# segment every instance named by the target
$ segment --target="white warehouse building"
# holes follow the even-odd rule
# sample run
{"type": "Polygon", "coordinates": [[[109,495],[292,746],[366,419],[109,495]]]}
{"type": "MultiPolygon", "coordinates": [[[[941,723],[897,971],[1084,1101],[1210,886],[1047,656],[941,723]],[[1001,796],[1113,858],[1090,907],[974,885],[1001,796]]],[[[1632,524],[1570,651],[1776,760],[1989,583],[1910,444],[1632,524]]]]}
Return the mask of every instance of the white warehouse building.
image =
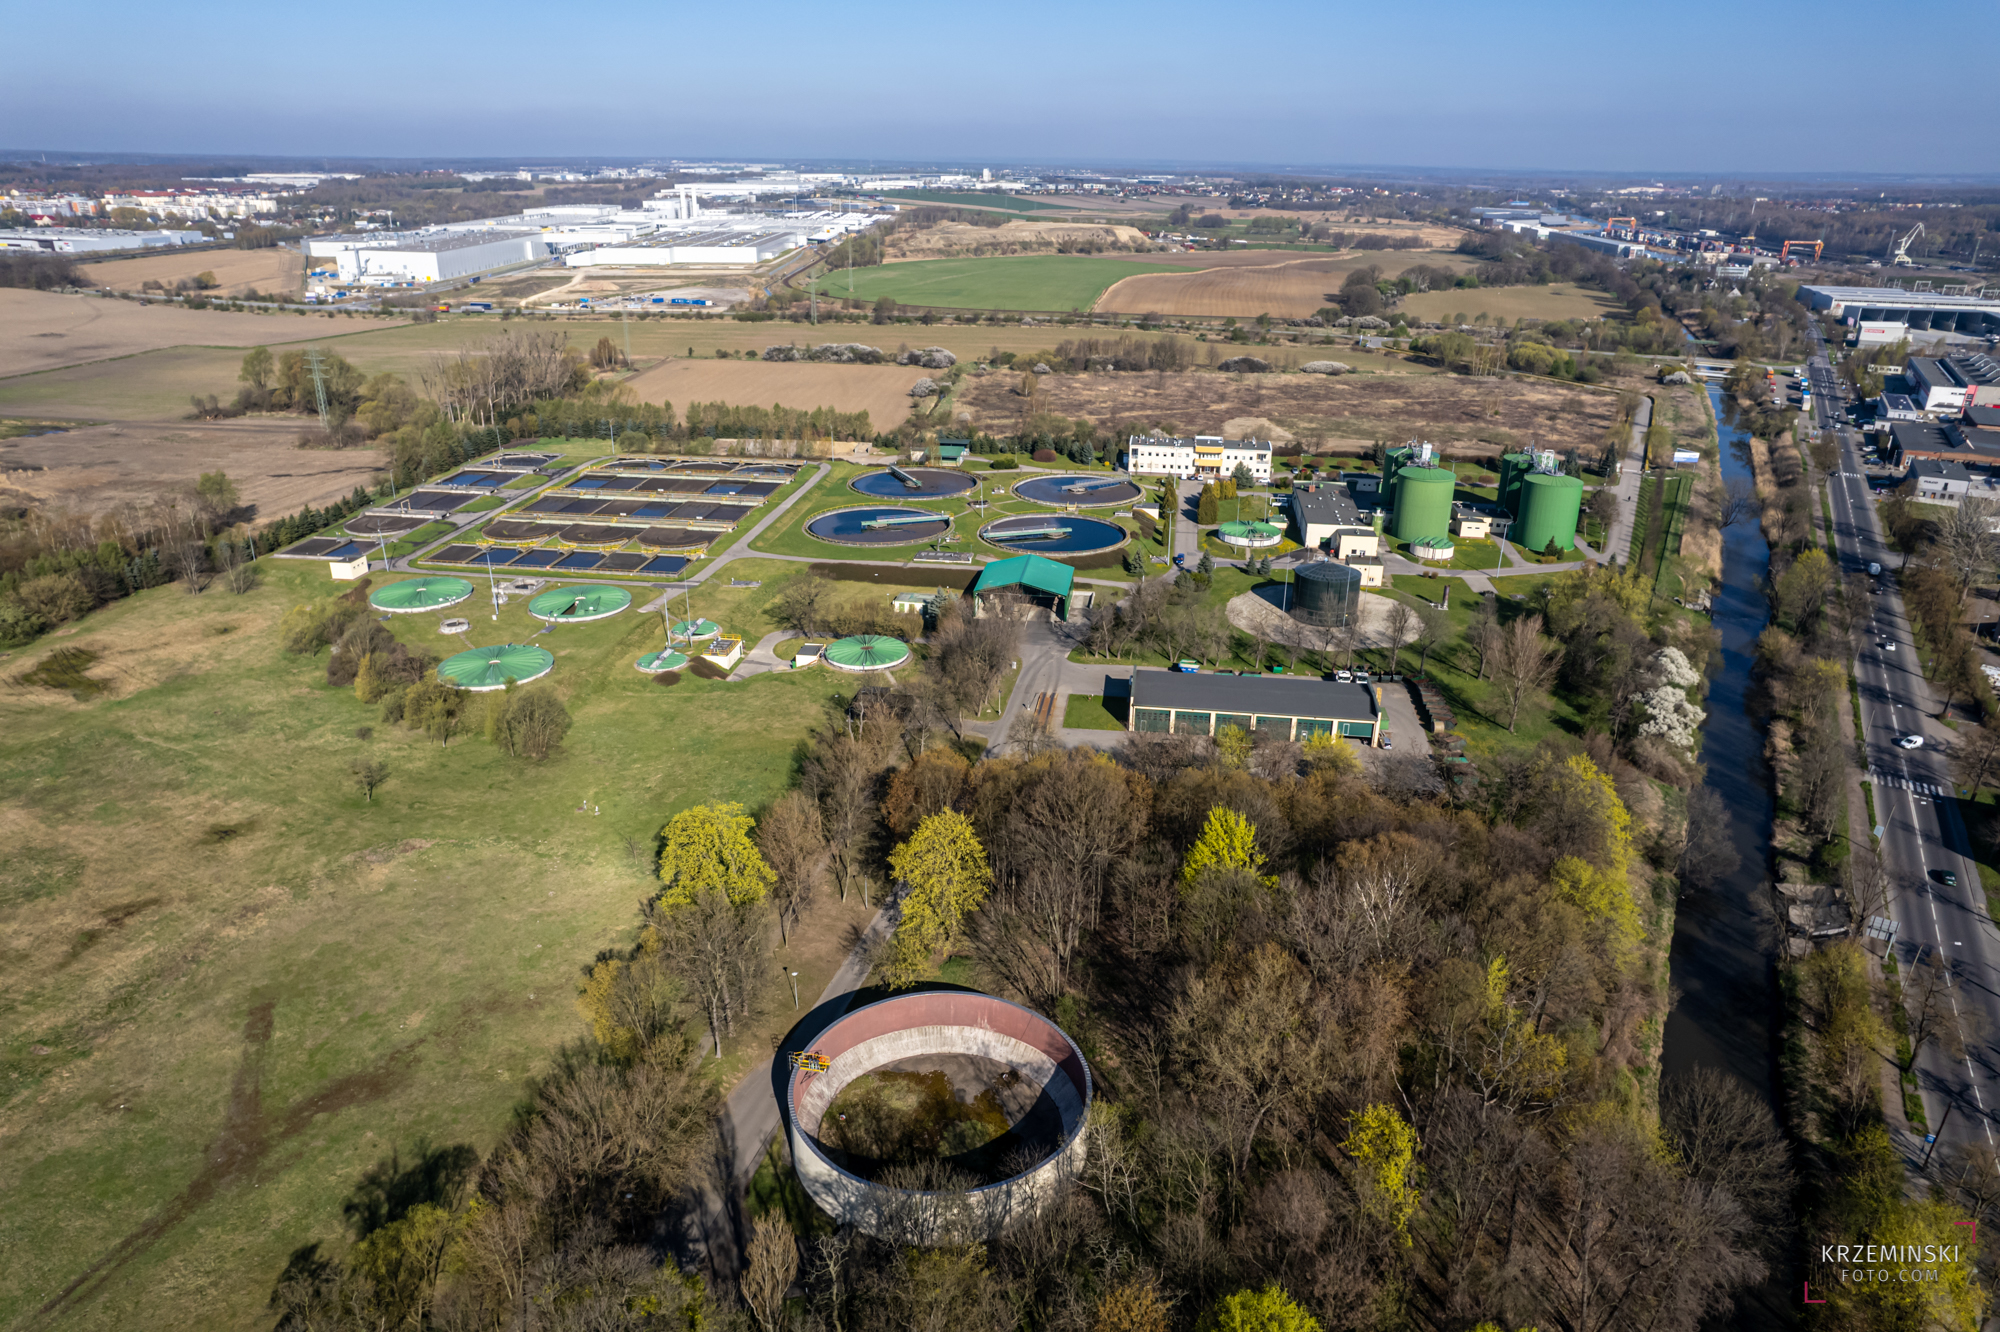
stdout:
{"type": "Polygon", "coordinates": [[[677,265],[751,266],[773,259],[805,243],[797,230],[746,230],[728,229],[664,235],[650,241],[608,246],[569,254],[564,261],[570,267],[616,266],[621,267],[647,267],[677,265]]]}
{"type": "Polygon", "coordinates": [[[1232,476],[1239,465],[1246,467],[1254,481],[1267,484],[1272,478],[1272,446],[1269,441],[1229,440],[1217,435],[1180,438],[1157,436],[1130,436],[1124,458],[1124,470],[1134,475],[1171,475],[1186,479],[1218,479],[1232,476]]]}
{"type": "Polygon", "coordinates": [[[313,238],[308,248],[313,256],[335,258],[339,279],[350,282],[391,281],[438,282],[471,276],[547,258],[551,251],[541,231],[481,231],[471,232],[313,238]]]}
{"type": "Polygon", "coordinates": [[[205,242],[209,238],[200,231],[182,230],[136,231],[86,228],[31,227],[0,231],[0,250],[15,251],[22,250],[69,254],[127,251],[205,242]]]}

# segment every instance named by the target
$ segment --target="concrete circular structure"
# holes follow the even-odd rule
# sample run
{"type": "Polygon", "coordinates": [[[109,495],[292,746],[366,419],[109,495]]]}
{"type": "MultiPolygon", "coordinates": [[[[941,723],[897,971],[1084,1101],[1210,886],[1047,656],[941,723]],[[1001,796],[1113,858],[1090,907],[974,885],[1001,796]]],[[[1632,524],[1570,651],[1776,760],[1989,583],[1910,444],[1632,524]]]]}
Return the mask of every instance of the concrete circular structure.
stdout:
{"type": "Polygon", "coordinates": [[[1303,624],[1325,628],[1334,628],[1357,623],[1360,607],[1361,576],[1358,570],[1338,561],[1314,561],[1299,566],[1294,576],[1295,590],[1291,613],[1294,619],[1303,624]]]}
{"type": "Polygon", "coordinates": [[[1259,548],[1275,546],[1283,541],[1283,529],[1273,524],[1253,521],[1222,523],[1217,530],[1218,538],[1229,545],[1247,548],[1259,548]]]}
{"type": "Polygon", "coordinates": [[[1014,551],[1047,555],[1082,555],[1115,549],[1123,545],[1129,537],[1123,528],[1107,520],[1063,514],[1010,516],[988,524],[980,530],[979,537],[990,544],[1014,551]]]}
{"type": "Polygon", "coordinates": [[[1457,483],[1456,474],[1449,468],[1414,466],[1399,467],[1395,475],[1391,530],[1390,535],[1399,540],[1412,541],[1425,537],[1448,537],[1452,516],[1452,503],[1457,483]]]}
{"type": "Polygon", "coordinates": [[[858,673],[896,668],[908,661],[911,655],[909,647],[898,639],[882,635],[862,634],[842,638],[831,643],[822,654],[825,661],[836,669],[858,673]]]}
{"type": "Polygon", "coordinates": [[[850,487],[859,493],[878,498],[911,499],[948,497],[962,494],[975,488],[979,482],[972,475],[953,470],[918,467],[888,469],[864,474],[850,482],[850,487]],[[904,478],[917,482],[913,487],[904,478]]]}
{"type": "Polygon", "coordinates": [[[403,580],[383,585],[370,593],[369,603],[374,609],[392,614],[418,613],[442,609],[468,599],[473,593],[473,583],[461,578],[436,576],[403,580]]]}
{"type": "Polygon", "coordinates": [[[534,617],[553,623],[583,622],[606,618],[621,612],[631,604],[631,595],[628,589],[604,585],[584,585],[572,587],[557,587],[536,595],[529,601],[527,609],[534,617]]]}
{"type": "Polygon", "coordinates": [[[933,540],[951,530],[950,516],[922,509],[892,506],[867,506],[834,510],[815,516],[805,526],[807,534],[819,540],[834,544],[861,546],[886,546],[933,540]]]}
{"type": "Polygon", "coordinates": [[[1583,496],[1583,484],[1578,477],[1531,472],[1521,478],[1518,520],[1509,535],[1511,540],[1523,549],[1537,553],[1545,552],[1551,541],[1560,550],[1573,550],[1583,496]]]}
{"type": "Polygon", "coordinates": [[[656,652],[647,654],[639,658],[635,664],[639,671],[650,674],[659,674],[679,669],[687,664],[687,656],[671,649],[663,649],[656,652]]]}
{"type": "Polygon", "coordinates": [[[841,1016],[816,1036],[809,1050],[827,1060],[823,1072],[794,1066],[787,1083],[784,1109],[795,1170],[809,1197],[834,1220],[886,1240],[923,1245],[976,1242],[997,1237],[1012,1222],[1050,1206],[1080,1173],[1086,1153],[1085,1121],[1092,1098],[1092,1074],[1079,1048],[1057,1025],[1033,1011],[993,996],[967,991],[927,991],[891,996],[841,1016]],[[1019,1174],[962,1192],[920,1192],[876,1183],[846,1169],[817,1137],[823,1118],[839,1093],[857,1078],[887,1065],[921,1056],[967,1056],[997,1063],[1038,1089],[1061,1124],[1050,1154],[1019,1174]]]}
{"type": "Polygon", "coordinates": [[[1012,489],[1019,497],[1039,503],[1058,506],[1111,507],[1128,505],[1140,499],[1143,493],[1141,487],[1133,481],[1099,474],[1063,474],[1032,477],[1018,482],[1012,489]]]}
{"type": "Polygon", "coordinates": [[[670,637],[692,641],[712,638],[720,632],[720,626],[716,622],[704,618],[674,622],[669,628],[670,637]]]}
{"type": "Polygon", "coordinates": [[[494,647],[470,649],[448,658],[437,667],[440,680],[475,693],[503,689],[509,679],[517,683],[526,683],[551,672],[554,661],[553,655],[545,649],[532,645],[507,644],[494,647]]]}
{"type": "Polygon", "coordinates": [[[470,632],[470,620],[463,618],[451,618],[446,620],[441,624],[440,632],[446,634],[458,634],[470,632]]]}

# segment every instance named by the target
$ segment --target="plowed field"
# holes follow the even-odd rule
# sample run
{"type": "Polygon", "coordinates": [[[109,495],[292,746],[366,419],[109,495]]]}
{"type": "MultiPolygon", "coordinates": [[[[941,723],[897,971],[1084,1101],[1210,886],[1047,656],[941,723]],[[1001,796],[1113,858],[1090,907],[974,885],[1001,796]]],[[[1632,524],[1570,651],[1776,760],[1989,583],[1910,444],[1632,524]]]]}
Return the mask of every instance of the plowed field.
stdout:
{"type": "Polygon", "coordinates": [[[745,406],[779,405],[796,409],[831,408],[844,412],[867,411],[876,429],[888,429],[910,412],[909,388],[927,372],[915,367],[675,359],[649,369],[628,381],[628,387],[644,402],[672,402],[678,411],[691,401],[720,402],[745,406]]]}
{"type": "Polygon", "coordinates": [[[295,446],[304,418],[264,419],[163,425],[109,424],[43,436],[0,441],[0,494],[61,510],[101,514],[127,502],[143,505],[163,492],[191,486],[203,471],[223,470],[238,484],[242,500],[264,521],[346,496],[358,485],[371,485],[386,457],[373,449],[335,451],[301,450],[295,446]]]}
{"type": "Polygon", "coordinates": [[[294,316],[187,310],[163,304],[0,288],[0,378],[180,345],[246,347],[304,340],[323,334],[325,324],[294,316]]]}
{"type": "Polygon", "coordinates": [[[92,282],[119,291],[138,291],[147,280],[157,280],[170,289],[181,279],[192,279],[203,272],[212,272],[220,285],[214,293],[225,296],[238,295],[251,288],[267,294],[295,294],[303,278],[303,258],[296,252],[277,248],[254,250],[173,251],[85,264],[82,269],[92,282]]]}
{"type": "Polygon", "coordinates": [[[1264,313],[1279,318],[1306,318],[1329,304],[1327,297],[1339,291],[1340,279],[1329,274],[1330,259],[1310,258],[1281,264],[1221,267],[1189,273],[1145,274],[1124,279],[1113,285],[1098,301],[1095,310],[1115,313],[1253,317],[1264,313]]]}

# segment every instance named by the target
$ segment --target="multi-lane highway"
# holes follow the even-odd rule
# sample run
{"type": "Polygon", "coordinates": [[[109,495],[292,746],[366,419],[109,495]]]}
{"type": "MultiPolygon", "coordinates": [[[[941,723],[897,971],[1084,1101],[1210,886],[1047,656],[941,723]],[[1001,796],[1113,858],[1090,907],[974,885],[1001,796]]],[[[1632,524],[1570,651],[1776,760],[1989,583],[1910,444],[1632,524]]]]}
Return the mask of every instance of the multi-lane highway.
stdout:
{"type": "Polygon", "coordinates": [[[1902,558],[1889,550],[1863,468],[1858,434],[1844,426],[1844,401],[1818,330],[1814,327],[1815,353],[1808,367],[1817,428],[1836,432],[1841,470],[1829,480],[1836,538],[1843,572],[1864,574],[1872,562],[1884,570],[1872,582],[1870,629],[1855,664],[1877,824],[1883,828],[1881,854],[1895,886],[1889,912],[1898,925],[1896,954],[1907,976],[1910,963],[1932,951],[1950,965],[1953,1004],[1965,1039],[1966,1057],[1956,1058],[1938,1041],[1919,1054],[1919,1072],[1926,1115],[1943,1143],[1994,1145],[2000,1140],[1993,1118],[2000,1109],[2000,1077],[1996,1077],[1995,1042],[2000,1039],[2000,936],[1987,912],[1976,866],[1961,852],[1969,844],[1951,797],[1950,729],[1934,718],[1939,702],[1924,676],[1895,577],[1902,558]],[[1896,741],[1920,736],[1922,747],[1906,748],[1896,741]]]}

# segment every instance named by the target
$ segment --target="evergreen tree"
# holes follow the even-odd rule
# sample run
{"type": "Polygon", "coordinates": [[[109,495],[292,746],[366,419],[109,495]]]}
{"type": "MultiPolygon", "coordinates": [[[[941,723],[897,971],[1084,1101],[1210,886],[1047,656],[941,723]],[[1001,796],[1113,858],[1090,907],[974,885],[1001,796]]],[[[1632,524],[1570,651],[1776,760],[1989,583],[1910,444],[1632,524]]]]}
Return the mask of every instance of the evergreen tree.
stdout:
{"type": "Polygon", "coordinates": [[[1198,502],[1197,517],[1198,524],[1204,526],[1215,526],[1218,521],[1218,508],[1219,498],[1216,487],[1212,482],[1203,486],[1198,502]]]}

